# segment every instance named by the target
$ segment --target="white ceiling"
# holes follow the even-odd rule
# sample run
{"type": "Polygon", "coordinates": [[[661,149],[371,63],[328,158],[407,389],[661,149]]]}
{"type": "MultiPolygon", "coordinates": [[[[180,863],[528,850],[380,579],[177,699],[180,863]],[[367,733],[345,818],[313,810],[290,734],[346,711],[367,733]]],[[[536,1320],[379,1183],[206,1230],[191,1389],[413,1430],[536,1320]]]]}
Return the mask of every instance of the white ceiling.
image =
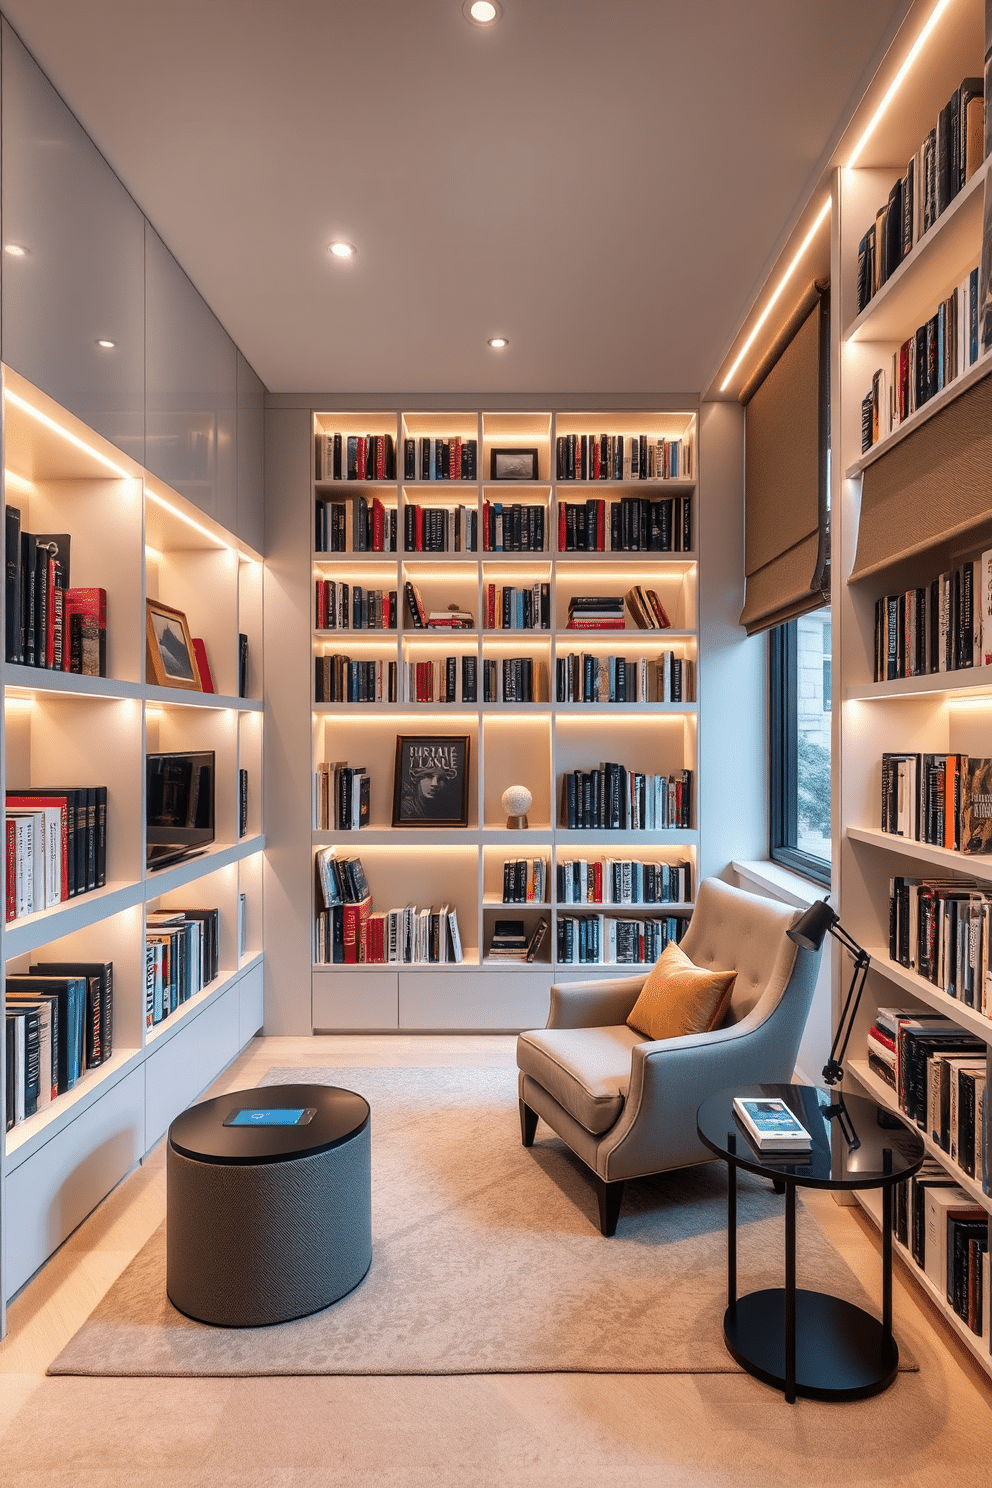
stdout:
{"type": "Polygon", "coordinates": [[[808,195],[822,157],[907,0],[504,0],[503,20],[486,32],[465,22],[457,0],[0,0],[6,15],[271,391],[672,393],[704,390],[767,269],[771,253],[808,195]],[[354,263],[332,262],[324,248],[337,235],[359,246],[354,263]],[[510,337],[510,349],[496,355],[485,342],[497,333],[510,337]]]}

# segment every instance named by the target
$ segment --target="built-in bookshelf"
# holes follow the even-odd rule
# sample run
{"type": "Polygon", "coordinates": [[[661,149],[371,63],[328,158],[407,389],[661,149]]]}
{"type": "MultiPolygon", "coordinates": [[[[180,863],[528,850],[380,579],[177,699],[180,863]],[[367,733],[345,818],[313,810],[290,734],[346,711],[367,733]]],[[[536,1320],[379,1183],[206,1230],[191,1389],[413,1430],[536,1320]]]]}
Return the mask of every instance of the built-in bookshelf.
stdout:
{"type": "MultiPolygon", "coordinates": [[[[352,590],[396,592],[396,629],[315,626],[313,633],[312,760],[315,779],[311,853],[331,847],[343,857],[361,857],[376,913],[411,904],[456,910],[463,959],[440,964],[312,963],[314,1028],[512,1028],[544,1022],[551,983],[559,975],[617,974],[637,967],[630,950],[636,921],[680,932],[691,909],[698,861],[698,772],[697,433],[695,412],[326,413],[314,416],[312,592],[333,583],[339,612],[353,618],[352,590]],[[666,867],[681,864],[691,892],[676,902],[588,902],[582,911],[606,924],[599,945],[617,950],[609,921],[624,921],[619,961],[559,961],[558,920],[577,916],[577,904],[557,900],[558,864],[578,860],[633,860],[666,867]],[[393,827],[396,740],[398,735],[462,735],[469,739],[468,820],[458,827],[393,827]],[[322,763],[364,767],[369,779],[368,826],[337,833],[318,824],[317,773],[322,763]],[[382,440],[395,451],[396,479],[318,480],[336,436],[382,440]],[[614,802],[567,824],[567,777],[591,776],[607,763],[624,767],[620,780],[634,829],[614,802]],[[398,551],[353,550],[355,501],[397,511],[398,551]],[[505,863],[520,858],[547,864],[544,899],[503,901],[505,863]],[[543,917],[549,925],[530,962],[490,954],[498,921],[521,921],[528,943],[543,917]],[[352,701],[322,701],[331,655],[349,658],[352,701]],[[533,796],[524,831],[509,826],[501,795],[517,783],[533,796]],[[448,513],[433,520],[437,551],[415,550],[407,540],[417,529],[414,506],[448,513]],[[337,524],[347,550],[323,551],[326,501],[346,507],[337,524]],[[600,478],[560,476],[564,440],[582,454],[600,478]],[[454,441],[460,441],[461,477],[421,479],[424,469],[451,470],[454,441]],[[575,625],[589,599],[610,601],[591,624],[575,625]],[[647,778],[664,776],[656,794],[644,805],[647,778]],[[582,507],[583,519],[564,522],[564,506],[582,507]],[[592,467],[594,445],[609,456],[592,467]]],[[[314,874],[314,922],[322,903],[314,874]]]]}
{"type": "MultiPolygon", "coordinates": [[[[992,548],[992,522],[987,517],[924,543],[908,539],[899,521],[893,522],[887,551],[869,563],[855,564],[865,476],[881,479],[905,440],[936,418],[945,417],[992,372],[992,356],[983,351],[900,423],[886,424],[872,447],[862,452],[862,402],[879,370],[897,367],[900,349],[965,279],[981,256],[983,169],[972,175],[863,308],[858,310],[858,255],[863,236],[935,119],[906,107],[891,124],[885,121],[864,167],[836,173],[834,207],[839,223],[831,275],[834,302],[840,310],[834,332],[833,550],[839,579],[834,598],[837,668],[835,750],[835,834],[841,922],[872,954],[871,971],[848,1053],[845,1084],[894,1112],[900,1108],[896,1092],[868,1061],[868,1035],[880,1006],[941,1013],[980,1042],[987,1077],[992,1077],[992,1024],[979,988],[972,1005],[919,973],[914,948],[908,966],[890,952],[890,897],[893,879],[942,879],[962,887],[974,880],[978,896],[992,895],[992,855],[950,847],[933,840],[933,823],[897,836],[891,816],[883,823],[883,793],[890,799],[892,781],[883,782],[883,755],[918,754],[925,771],[929,755],[992,756],[992,669],[976,651],[973,665],[929,671],[926,645],[904,666],[878,666],[878,602],[892,598],[892,615],[902,615],[896,597],[929,593],[937,575],[954,574],[992,548]]],[[[982,75],[982,6],[972,2],[969,25],[937,30],[927,48],[928,96],[948,97],[964,78],[982,75]],[[966,33],[975,45],[972,55],[960,47],[966,33]]],[[[990,1375],[988,1274],[976,1333],[897,1237],[894,1248],[918,1286],[990,1375]]],[[[992,1216],[992,1168],[986,1143],[985,1168],[972,1176],[926,1131],[927,1152],[961,1188],[967,1202],[992,1216]]],[[[850,961],[835,948],[835,986],[847,990],[850,961]]],[[[880,1223],[880,1205],[868,1194],[863,1207],[880,1223]]]]}
{"type": "Polygon", "coordinates": [[[257,1030],[262,1022],[262,557],[9,369],[3,369],[4,496],[25,532],[70,534],[72,582],[106,592],[106,675],[85,675],[4,660],[0,674],[3,692],[3,784],[6,794],[32,788],[106,788],[105,874],[99,886],[9,919],[0,931],[4,977],[22,976],[38,963],[113,963],[113,1039],[110,1057],[91,1061],[71,1087],[7,1129],[3,1141],[4,1297],[12,1296],[95,1205],[163,1135],[173,1117],[203,1090],[257,1030]],[[145,756],[152,752],[197,750],[214,753],[214,840],[200,854],[153,871],[146,868],[145,756]],[[214,692],[155,685],[146,669],[146,598],[183,611],[192,636],[203,640],[214,692]],[[187,923],[203,927],[183,934],[187,952],[208,935],[216,954],[173,976],[174,1004],[167,1015],[147,977],[146,941],[164,912],[188,911],[187,923]],[[242,676],[242,636],[247,637],[247,676],[242,676]]]}

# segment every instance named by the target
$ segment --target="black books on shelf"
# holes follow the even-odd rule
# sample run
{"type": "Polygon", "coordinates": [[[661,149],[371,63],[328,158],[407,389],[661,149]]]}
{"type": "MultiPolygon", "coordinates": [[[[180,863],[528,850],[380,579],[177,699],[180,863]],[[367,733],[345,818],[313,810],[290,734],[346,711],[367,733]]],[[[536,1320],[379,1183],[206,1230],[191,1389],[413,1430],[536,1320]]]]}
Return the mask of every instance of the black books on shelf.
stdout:
{"type": "Polygon", "coordinates": [[[964,1005],[992,1017],[992,979],[990,975],[990,950],[992,946],[992,892],[976,882],[960,879],[894,877],[890,879],[889,920],[889,958],[912,971],[964,1005]]]}
{"type": "Polygon", "coordinates": [[[547,901],[548,889],[548,860],[539,858],[505,860],[503,867],[502,898],[504,903],[543,903],[547,901]]]}
{"type": "Polygon", "coordinates": [[[556,700],[560,703],[597,703],[614,704],[656,702],[672,703],[689,702],[694,699],[694,669],[691,661],[677,656],[671,651],[664,651],[659,658],[608,656],[592,653],[559,655],[556,659],[556,700]]]}
{"type": "Polygon", "coordinates": [[[557,899],[560,904],[601,903],[612,905],[686,903],[692,900],[692,864],[683,860],[674,863],[650,862],[609,857],[598,861],[580,859],[569,861],[559,860],[556,870],[557,899]]]}
{"type": "Polygon", "coordinates": [[[107,790],[106,786],[85,788],[35,787],[12,788],[7,791],[5,823],[6,871],[6,920],[32,913],[77,895],[103,886],[106,882],[107,790]]]}
{"type": "Polygon", "coordinates": [[[542,552],[546,550],[546,507],[542,504],[529,504],[487,500],[483,502],[482,519],[483,551],[496,552],[542,552]]]}
{"type": "Polygon", "coordinates": [[[541,685],[541,666],[533,658],[525,656],[483,660],[483,701],[490,703],[529,703],[537,701],[541,685]]]}
{"type": "Polygon", "coordinates": [[[486,959],[490,961],[527,963],[535,960],[547,941],[549,932],[549,921],[545,915],[528,929],[523,920],[496,920],[486,952],[486,959]]]}
{"type": "Polygon", "coordinates": [[[478,546],[478,512],[474,505],[427,506],[408,501],[403,512],[404,551],[421,553],[464,552],[476,551],[478,546]]]}
{"type": "Polygon", "coordinates": [[[687,829],[692,825],[692,771],[687,769],[666,776],[637,772],[615,763],[606,763],[597,768],[567,772],[561,778],[561,825],[568,829],[646,830],[687,829]]]}
{"type": "Polygon", "coordinates": [[[395,439],[391,434],[346,435],[321,431],[316,437],[315,458],[315,477],[318,482],[345,480],[369,481],[378,480],[396,480],[395,439]]]}
{"type": "Polygon", "coordinates": [[[238,696],[242,698],[248,698],[249,645],[248,634],[239,632],[238,641],[238,696]]]}
{"type": "Polygon", "coordinates": [[[397,662],[378,659],[358,660],[341,654],[318,655],[314,659],[315,703],[334,703],[339,702],[360,703],[397,702],[397,662]]]}
{"type": "Polygon", "coordinates": [[[550,628],[550,582],[536,581],[533,585],[526,587],[503,586],[490,582],[485,586],[486,624],[488,629],[529,630],[546,630],[550,628]]]}
{"type": "Polygon", "coordinates": [[[397,591],[374,589],[341,581],[318,579],[315,583],[315,625],[317,629],[389,630],[397,627],[397,591]]]}
{"type": "Polygon", "coordinates": [[[669,942],[681,940],[687,922],[681,917],[629,919],[604,914],[566,915],[558,914],[556,957],[561,964],[653,964],[669,942]]]}
{"type": "Polygon", "coordinates": [[[888,833],[970,855],[992,854],[992,759],[958,754],[926,754],[885,752],[881,761],[881,829],[888,833]]]}
{"type": "Polygon", "coordinates": [[[689,440],[660,438],[644,435],[601,434],[565,434],[556,438],[556,477],[559,481],[592,480],[609,481],[687,479],[692,477],[692,446],[689,440]]]}
{"type": "Polygon", "coordinates": [[[441,438],[423,436],[419,438],[409,437],[404,440],[404,479],[408,481],[477,480],[477,439],[452,436],[441,438]]]}
{"type": "Polygon", "coordinates": [[[373,552],[389,553],[397,551],[397,511],[395,506],[388,506],[377,496],[369,500],[365,495],[356,495],[350,502],[351,511],[349,517],[348,502],[327,501],[318,498],[315,504],[315,550],[320,553],[373,552]]]}
{"type": "Polygon", "coordinates": [[[874,644],[874,681],[889,681],[906,677],[992,665],[992,548],[980,556],[936,577],[928,583],[899,594],[882,596],[875,603],[874,644]]]}
{"type": "Polygon", "coordinates": [[[590,498],[580,503],[558,502],[558,551],[691,552],[693,544],[691,495],[665,498],[626,497],[608,502],[603,498],[590,498]]]}
{"type": "Polygon", "coordinates": [[[369,826],[370,816],[371,784],[366,766],[350,766],[343,762],[318,764],[315,781],[316,793],[316,830],[357,830],[369,826]]]}
{"type": "Polygon", "coordinates": [[[150,912],[147,917],[145,955],[145,1026],[150,1028],[160,1023],[218,976],[220,920],[218,908],[194,909],[184,907],[180,910],[168,908],[150,912]]]}
{"type": "Polygon", "coordinates": [[[238,774],[239,838],[243,838],[247,835],[248,827],[248,769],[241,767],[238,774]]]}
{"type": "Polygon", "coordinates": [[[17,1124],[75,1087],[86,1072],[106,1063],[113,1053],[113,962],[42,962],[32,965],[28,974],[8,975],[6,982],[7,1127],[17,1124]]]}

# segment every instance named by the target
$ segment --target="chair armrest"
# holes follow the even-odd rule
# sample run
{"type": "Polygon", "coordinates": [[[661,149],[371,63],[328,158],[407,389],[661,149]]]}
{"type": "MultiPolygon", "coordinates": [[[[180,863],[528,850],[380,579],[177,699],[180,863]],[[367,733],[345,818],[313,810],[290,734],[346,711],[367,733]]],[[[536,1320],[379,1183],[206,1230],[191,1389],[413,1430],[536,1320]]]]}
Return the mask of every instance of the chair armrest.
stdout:
{"type": "Polygon", "coordinates": [[[636,1001],[647,975],[647,972],[636,976],[585,982],[552,985],[548,1028],[572,1028],[616,1026],[625,1022],[636,1001]]]}

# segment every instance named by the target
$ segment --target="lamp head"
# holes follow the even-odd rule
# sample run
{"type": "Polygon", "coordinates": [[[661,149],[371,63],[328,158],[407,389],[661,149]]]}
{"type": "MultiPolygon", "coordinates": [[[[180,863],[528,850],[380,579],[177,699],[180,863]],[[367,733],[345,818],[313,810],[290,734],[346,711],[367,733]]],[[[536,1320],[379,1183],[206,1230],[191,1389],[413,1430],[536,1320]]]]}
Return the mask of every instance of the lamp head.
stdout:
{"type": "Polygon", "coordinates": [[[839,917],[824,898],[814,902],[787,932],[787,936],[800,947],[814,951],[819,950],[826,935],[838,921],[839,917]]]}

